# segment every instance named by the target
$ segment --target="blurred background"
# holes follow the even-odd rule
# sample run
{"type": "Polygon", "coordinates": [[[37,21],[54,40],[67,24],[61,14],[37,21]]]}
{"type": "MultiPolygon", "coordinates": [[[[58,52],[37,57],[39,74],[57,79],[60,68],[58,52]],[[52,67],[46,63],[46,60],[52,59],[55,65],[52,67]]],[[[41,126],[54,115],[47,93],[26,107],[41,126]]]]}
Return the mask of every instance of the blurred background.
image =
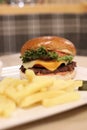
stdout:
{"type": "Polygon", "coordinates": [[[60,36],[68,39],[72,41],[75,45],[77,49],[77,55],[82,55],[87,56],[87,0],[0,0],[0,53],[1,57],[3,55],[10,54],[19,53],[22,45],[28,40],[35,37],[52,35],[53,36],[60,36]]]}

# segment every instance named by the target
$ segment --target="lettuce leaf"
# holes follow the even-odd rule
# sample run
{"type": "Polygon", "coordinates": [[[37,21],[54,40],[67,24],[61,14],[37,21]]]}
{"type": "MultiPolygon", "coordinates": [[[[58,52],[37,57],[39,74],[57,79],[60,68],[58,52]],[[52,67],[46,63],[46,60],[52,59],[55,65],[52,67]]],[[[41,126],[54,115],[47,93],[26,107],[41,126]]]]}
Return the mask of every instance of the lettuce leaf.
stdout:
{"type": "Polygon", "coordinates": [[[54,60],[61,61],[62,60],[70,62],[72,61],[73,57],[72,55],[68,55],[61,57],[58,56],[58,53],[52,51],[48,51],[43,47],[42,46],[40,47],[39,48],[35,50],[31,49],[33,50],[26,50],[24,54],[24,56],[23,54],[20,58],[22,59],[23,63],[25,63],[29,61],[38,59],[45,60],[54,60]]]}

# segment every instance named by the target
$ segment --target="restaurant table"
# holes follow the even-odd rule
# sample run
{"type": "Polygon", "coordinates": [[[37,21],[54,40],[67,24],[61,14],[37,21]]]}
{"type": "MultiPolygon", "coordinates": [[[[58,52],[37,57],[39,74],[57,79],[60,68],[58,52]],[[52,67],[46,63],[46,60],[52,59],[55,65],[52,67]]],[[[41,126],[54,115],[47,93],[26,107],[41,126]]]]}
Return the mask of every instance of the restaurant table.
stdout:
{"type": "MultiPolygon", "coordinates": [[[[52,129],[57,130],[80,130],[84,129],[82,130],[87,130],[87,105],[86,105],[79,107],[59,114],[58,114],[45,118],[29,123],[24,124],[19,126],[17,126],[13,128],[9,128],[9,130],[49,130],[47,129],[54,130],[52,129]]],[[[1,60],[3,61],[3,67],[9,66],[13,66],[21,64],[21,61],[19,57],[20,57],[20,54],[13,54],[9,55],[1,56],[0,59],[1,60]]],[[[77,64],[78,66],[87,67],[87,57],[81,56],[76,56],[75,59],[76,60],[78,64],[77,64]]]]}

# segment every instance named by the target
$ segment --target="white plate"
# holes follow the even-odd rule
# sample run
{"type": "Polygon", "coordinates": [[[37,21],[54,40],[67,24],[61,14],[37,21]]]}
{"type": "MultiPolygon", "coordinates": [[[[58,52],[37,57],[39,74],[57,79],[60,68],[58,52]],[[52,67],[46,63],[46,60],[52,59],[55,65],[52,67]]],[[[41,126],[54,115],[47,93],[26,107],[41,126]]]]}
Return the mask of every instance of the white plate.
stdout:
{"type": "MultiPolygon", "coordinates": [[[[42,118],[43,118],[54,115],[60,113],[73,109],[77,107],[79,107],[83,105],[87,104],[87,92],[85,91],[81,92],[80,91],[81,97],[82,98],[78,101],[74,102],[61,105],[59,105],[49,108],[44,108],[43,106],[39,106],[32,108],[31,108],[27,110],[17,109],[10,118],[5,119],[1,118],[0,119],[0,130],[8,128],[19,125],[29,122],[30,122],[41,119],[42,118]]],[[[19,77],[19,66],[14,66],[12,67],[4,68],[2,72],[2,76],[5,77],[3,76],[12,77],[19,77]]],[[[75,78],[76,79],[78,79],[87,80],[87,68],[82,67],[78,67],[77,70],[77,74],[75,78]]]]}

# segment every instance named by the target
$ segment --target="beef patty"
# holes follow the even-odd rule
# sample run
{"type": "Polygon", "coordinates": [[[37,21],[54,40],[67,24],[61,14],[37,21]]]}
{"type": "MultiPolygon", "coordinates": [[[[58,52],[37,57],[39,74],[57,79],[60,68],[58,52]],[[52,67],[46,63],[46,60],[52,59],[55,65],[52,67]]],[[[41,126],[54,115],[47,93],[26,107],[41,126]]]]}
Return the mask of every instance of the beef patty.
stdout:
{"type": "MultiPolygon", "coordinates": [[[[53,71],[47,70],[47,69],[43,67],[39,67],[35,66],[32,68],[28,68],[31,69],[33,70],[35,74],[41,73],[42,74],[50,74],[54,73],[55,74],[59,72],[62,72],[73,71],[76,66],[76,62],[72,62],[67,65],[63,64],[55,70],[53,71]]],[[[20,68],[23,73],[25,73],[26,70],[23,65],[20,67],[20,68]]]]}

